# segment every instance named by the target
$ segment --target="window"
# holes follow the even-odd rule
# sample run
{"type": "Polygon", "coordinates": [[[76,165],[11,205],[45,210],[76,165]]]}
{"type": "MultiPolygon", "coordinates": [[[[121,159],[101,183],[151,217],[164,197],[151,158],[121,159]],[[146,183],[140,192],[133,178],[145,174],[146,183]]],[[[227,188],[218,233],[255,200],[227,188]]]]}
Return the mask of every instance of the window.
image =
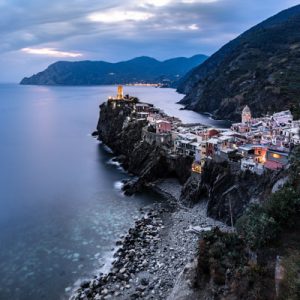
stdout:
{"type": "Polygon", "coordinates": [[[277,154],[278,153],[274,153],[273,152],[272,157],[277,159],[281,158],[281,155],[277,154]]]}

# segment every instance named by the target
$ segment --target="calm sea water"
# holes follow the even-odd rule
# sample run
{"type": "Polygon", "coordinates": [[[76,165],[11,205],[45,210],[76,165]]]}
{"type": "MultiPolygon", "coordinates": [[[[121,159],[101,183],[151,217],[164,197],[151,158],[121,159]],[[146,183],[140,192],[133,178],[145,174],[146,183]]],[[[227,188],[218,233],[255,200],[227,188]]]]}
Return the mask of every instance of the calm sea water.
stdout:
{"type": "MultiPolygon", "coordinates": [[[[156,201],[162,201],[158,195],[144,194],[129,198],[122,195],[119,188],[120,181],[128,176],[121,169],[110,163],[112,157],[99,142],[90,137],[90,133],[95,129],[99,112],[98,106],[110,95],[115,94],[116,86],[92,87],[43,87],[8,85],[0,85],[0,300],[36,300],[47,299],[54,300],[66,298],[75,282],[96,273],[106,260],[119,235],[127,231],[139,209],[156,201]]],[[[219,124],[191,111],[179,111],[180,106],[175,104],[182,96],[177,94],[174,90],[138,87],[127,87],[125,92],[163,108],[169,114],[181,117],[185,122],[201,122],[219,124]]]]}

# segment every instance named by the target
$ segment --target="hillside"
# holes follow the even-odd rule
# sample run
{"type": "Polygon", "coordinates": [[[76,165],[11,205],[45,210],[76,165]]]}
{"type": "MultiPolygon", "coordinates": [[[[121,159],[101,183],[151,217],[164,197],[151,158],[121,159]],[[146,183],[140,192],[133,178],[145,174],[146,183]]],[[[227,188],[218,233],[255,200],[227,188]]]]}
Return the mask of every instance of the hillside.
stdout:
{"type": "Polygon", "coordinates": [[[289,9],[285,10],[250,29],[224,46],[201,65],[190,72],[181,81],[178,88],[179,92],[186,94],[185,98],[180,102],[188,108],[200,112],[210,112],[217,118],[223,119],[240,120],[240,114],[243,107],[247,104],[251,109],[254,116],[286,109],[291,109],[296,116],[300,117],[300,30],[300,4],[289,9]]]}
{"type": "Polygon", "coordinates": [[[179,79],[189,71],[203,62],[207,57],[204,55],[196,55],[190,58],[179,57],[167,60],[162,62],[150,57],[140,57],[127,61],[115,63],[110,63],[102,61],[84,61],[72,62],[60,61],[51,65],[45,70],[28,78],[24,78],[21,83],[26,85],[93,85],[116,84],[125,84],[138,82],[141,83],[158,83],[163,81],[172,86],[176,84],[179,79]]]}

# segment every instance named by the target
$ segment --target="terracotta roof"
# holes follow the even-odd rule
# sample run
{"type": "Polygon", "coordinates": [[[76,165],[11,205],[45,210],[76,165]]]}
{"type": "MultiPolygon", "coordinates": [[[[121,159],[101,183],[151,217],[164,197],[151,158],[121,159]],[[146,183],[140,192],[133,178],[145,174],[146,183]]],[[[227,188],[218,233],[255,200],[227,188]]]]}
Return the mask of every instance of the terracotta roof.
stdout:
{"type": "Polygon", "coordinates": [[[274,161],[267,160],[264,164],[264,167],[269,169],[274,170],[280,169],[284,166],[281,163],[274,161]]]}

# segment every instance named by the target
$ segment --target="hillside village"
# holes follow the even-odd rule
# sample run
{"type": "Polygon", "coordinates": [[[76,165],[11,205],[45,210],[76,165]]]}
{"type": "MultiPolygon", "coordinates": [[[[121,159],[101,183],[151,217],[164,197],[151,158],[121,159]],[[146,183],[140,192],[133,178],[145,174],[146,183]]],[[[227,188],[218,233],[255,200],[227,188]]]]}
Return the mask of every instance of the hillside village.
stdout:
{"type": "Polygon", "coordinates": [[[190,156],[194,157],[194,162],[192,166],[193,173],[201,175],[203,166],[206,160],[210,159],[218,161],[228,161],[235,167],[262,175],[265,170],[277,170],[285,168],[288,164],[289,155],[294,146],[300,144],[300,138],[299,134],[300,126],[300,120],[295,121],[289,110],[276,113],[259,118],[252,118],[251,111],[247,105],[243,110],[241,116],[241,122],[232,124],[230,128],[212,128],[199,124],[184,124],[177,118],[168,116],[161,110],[155,107],[151,104],[140,102],[136,97],[124,96],[122,86],[118,86],[118,96],[109,98],[107,104],[111,106],[115,109],[127,109],[128,114],[123,127],[133,120],[146,122],[147,125],[143,128],[143,140],[151,144],[154,143],[163,147],[167,150],[170,156],[190,156]]]}

